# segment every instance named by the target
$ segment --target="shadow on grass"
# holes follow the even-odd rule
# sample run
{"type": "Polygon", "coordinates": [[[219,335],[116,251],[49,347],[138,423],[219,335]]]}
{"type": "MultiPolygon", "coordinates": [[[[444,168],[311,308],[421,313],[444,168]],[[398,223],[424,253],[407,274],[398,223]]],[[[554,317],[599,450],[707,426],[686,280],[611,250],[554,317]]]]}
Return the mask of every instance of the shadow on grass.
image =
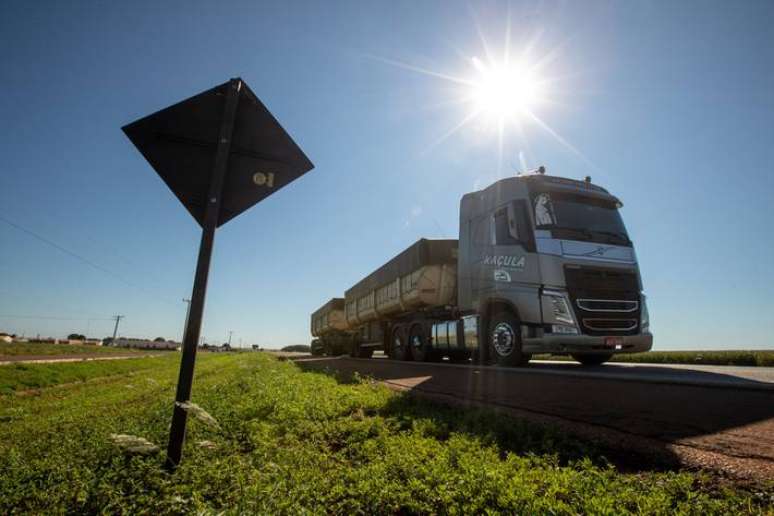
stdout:
{"type": "MultiPolygon", "coordinates": [[[[393,397],[378,411],[379,415],[398,424],[401,429],[409,430],[419,428],[426,436],[445,441],[453,434],[466,434],[479,440],[482,444],[495,446],[503,457],[508,453],[526,456],[555,457],[561,466],[588,459],[597,466],[613,465],[620,472],[673,471],[680,468],[680,462],[677,456],[665,447],[661,449],[646,453],[603,443],[592,439],[583,439],[550,423],[537,423],[514,415],[504,408],[479,406],[463,398],[438,400],[431,396],[427,399],[421,391],[406,390],[393,397]]],[[[341,384],[356,384],[381,379],[372,376],[328,366],[320,366],[320,361],[294,361],[300,369],[308,373],[326,375],[334,378],[341,384]]]]}

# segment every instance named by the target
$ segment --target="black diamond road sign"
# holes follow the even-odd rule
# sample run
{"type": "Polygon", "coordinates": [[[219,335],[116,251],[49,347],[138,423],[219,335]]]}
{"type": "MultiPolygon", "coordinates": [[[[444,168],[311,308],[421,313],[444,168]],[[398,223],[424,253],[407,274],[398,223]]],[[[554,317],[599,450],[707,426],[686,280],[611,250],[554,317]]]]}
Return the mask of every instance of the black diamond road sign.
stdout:
{"type": "Polygon", "coordinates": [[[202,235],[185,333],[165,466],[171,472],[178,466],[182,457],[187,417],[186,406],[190,402],[195,365],[195,359],[203,315],[210,264],[216,228],[310,170],[313,165],[271,114],[241,79],[235,79],[123,127],[125,133],[202,227],[202,235]]]}
{"type": "MultiPolygon", "coordinates": [[[[227,91],[231,83],[227,82],[127,125],[122,128],[132,142],[200,225],[204,225],[205,209],[218,146],[219,131],[224,115],[227,91]]],[[[307,172],[314,166],[302,151],[245,83],[241,81],[217,223],[220,226],[307,172]]]]}

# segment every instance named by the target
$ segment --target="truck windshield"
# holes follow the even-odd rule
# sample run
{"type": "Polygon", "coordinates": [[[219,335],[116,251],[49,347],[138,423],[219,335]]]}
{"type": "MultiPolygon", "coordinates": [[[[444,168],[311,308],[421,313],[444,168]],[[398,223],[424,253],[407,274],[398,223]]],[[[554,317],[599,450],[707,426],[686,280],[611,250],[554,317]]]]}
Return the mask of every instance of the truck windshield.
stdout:
{"type": "Polygon", "coordinates": [[[631,245],[622,219],[616,205],[612,202],[579,195],[539,193],[535,196],[533,201],[536,228],[551,230],[554,238],[564,238],[622,245],[631,245]]]}

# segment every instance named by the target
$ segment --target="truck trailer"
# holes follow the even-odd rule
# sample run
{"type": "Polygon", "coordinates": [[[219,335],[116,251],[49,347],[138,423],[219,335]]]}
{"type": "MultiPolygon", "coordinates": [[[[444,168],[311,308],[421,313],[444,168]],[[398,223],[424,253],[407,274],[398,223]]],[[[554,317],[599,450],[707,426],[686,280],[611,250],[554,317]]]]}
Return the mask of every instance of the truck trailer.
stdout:
{"type": "Polygon", "coordinates": [[[459,240],[421,239],[347,290],[343,298],[334,298],[312,314],[313,352],[331,354],[348,351],[352,357],[370,358],[375,350],[382,350],[394,360],[437,361],[445,357],[452,361],[474,360],[506,366],[525,365],[534,354],[568,354],[586,366],[602,364],[615,354],[650,351],[653,340],[636,254],[620,214],[621,201],[587,177],[582,181],[547,175],[542,167],[531,173],[502,179],[482,190],[465,194],[460,201],[459,240]]]}

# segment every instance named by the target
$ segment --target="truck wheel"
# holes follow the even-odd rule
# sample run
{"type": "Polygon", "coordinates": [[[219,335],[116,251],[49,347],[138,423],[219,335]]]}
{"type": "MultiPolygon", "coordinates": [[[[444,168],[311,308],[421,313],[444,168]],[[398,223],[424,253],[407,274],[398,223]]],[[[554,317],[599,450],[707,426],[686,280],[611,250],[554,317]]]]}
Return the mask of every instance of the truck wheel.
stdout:
{"type": "Polygon", "coordinates": [[[323,346],[319,339],[314,339],[311,343],[311,354],[314,356],[320,356],[324,354],[323,347],[323,346]]]}
{"type": "Polygon", "coordinates": [[[572,358],[579,362],[585,366],[595,366],[600,365],[612,358],[613,354],[572,354],[572,358]]]}
{"type": "Polygon", "coordinates": [[[425,334],[424,329],[421,324],[414,324],[410,329],[408,342],[410,345],[411,353],[415,361],[423,362],[431,360],[433,352],[430,348],[429,340],[425,334]]]}
{"type": "Polygon", "coordinates": [[[449,354],[449,362],[455,364],[466,364],[470,362],[471,356],[470,352],[458,352],[449,354]]]}
{"type": "Polygon", "coordinates": [[[402,326],[397,326],[393,328],[391,344],[389,350],[389,357],[394,360],[409,360],[410,358],[405,332],[405,328],[402,326]]]}
{"type": "Polygon", "coordinates": [[[526,365],[532,356],[522,353],[522,344],[520,326],[518,319],[510,313],[506,312],[500,312],[491,318],[488,325],[487,335],[489,347],[489,358],[501,366],[519,366],[526,365]]]}
{"type": "Polygon", "coordinates": [[[358,342],[353,342],[350,352],[350,357],[355,358],[371,358],[373,354],[373,348],[368,347],[368,348],[361,347],[358,342]]]}

